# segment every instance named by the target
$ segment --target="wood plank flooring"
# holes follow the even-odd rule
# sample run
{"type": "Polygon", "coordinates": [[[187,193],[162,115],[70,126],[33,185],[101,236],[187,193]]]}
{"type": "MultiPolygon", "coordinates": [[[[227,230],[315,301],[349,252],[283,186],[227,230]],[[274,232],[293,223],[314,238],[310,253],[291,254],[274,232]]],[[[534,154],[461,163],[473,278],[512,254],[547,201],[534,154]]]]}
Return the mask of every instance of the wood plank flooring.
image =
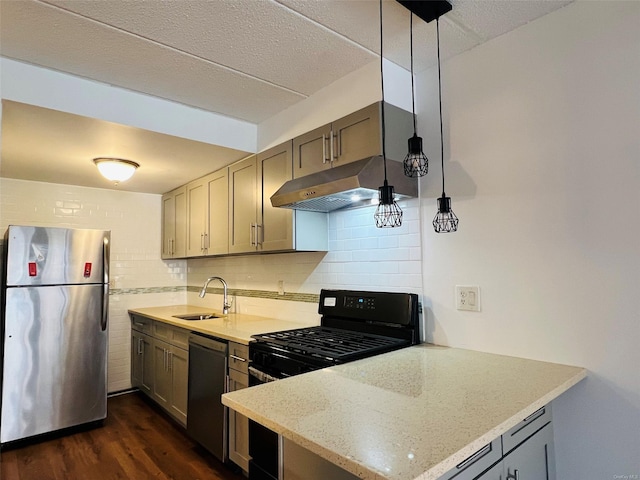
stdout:
{"type": "Polygon", "coordinates": [[[139,394],[134,393],[108,398],[108,416],[103,427],[77,433],[67,436],[17,448],[5,449],[0,455],[0,480],[110,480],[114,479],[201,480],[244,480],[243,476],[234,472],[187,437],[185,432],[139,394]]]}

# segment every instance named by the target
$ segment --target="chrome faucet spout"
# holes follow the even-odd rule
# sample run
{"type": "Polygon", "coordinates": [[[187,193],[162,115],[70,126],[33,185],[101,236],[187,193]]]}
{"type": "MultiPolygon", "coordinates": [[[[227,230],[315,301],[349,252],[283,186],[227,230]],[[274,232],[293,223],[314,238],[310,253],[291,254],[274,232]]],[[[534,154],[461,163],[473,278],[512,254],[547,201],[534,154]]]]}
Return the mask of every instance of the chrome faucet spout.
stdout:
{"type": "Polygon", "coordinates": [[[204,285],[199,294],[199,297],[203,299],[206,294],[206,290],[210,282],[214,280],[218,280],[222,283],[223,287],[223,314],[228,314],[231,306],[231,302],[229,301],[228,294],[228,288],[227,284],[223,278],[216,276],[212,276],[205,281],[204,285]]]}

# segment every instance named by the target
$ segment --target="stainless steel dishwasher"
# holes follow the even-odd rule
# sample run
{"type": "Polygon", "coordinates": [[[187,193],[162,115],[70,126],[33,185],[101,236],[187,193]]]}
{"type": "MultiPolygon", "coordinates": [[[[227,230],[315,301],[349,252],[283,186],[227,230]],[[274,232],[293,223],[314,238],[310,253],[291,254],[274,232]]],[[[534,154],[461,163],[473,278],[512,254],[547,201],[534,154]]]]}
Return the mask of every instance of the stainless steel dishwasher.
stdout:
{"type": "Polygon", "coordinates": [[[190,437],[199,443],[211,453],[223,462],[228,458],[227,435],[227,411],[221,402],[221,395],[226,392],[227,380],[227,356],[228,346],[227,342],[192,333],[189,338],[188,412],[187,417],[187,431],[190,437]]]}

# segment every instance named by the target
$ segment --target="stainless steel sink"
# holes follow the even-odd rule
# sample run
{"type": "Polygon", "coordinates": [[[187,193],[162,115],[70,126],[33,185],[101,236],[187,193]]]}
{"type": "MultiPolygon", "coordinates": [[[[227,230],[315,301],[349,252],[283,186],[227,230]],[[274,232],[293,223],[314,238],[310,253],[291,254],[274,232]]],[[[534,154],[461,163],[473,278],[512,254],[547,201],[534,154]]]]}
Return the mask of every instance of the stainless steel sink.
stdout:
{"type": "Polygon", "coordinates": [[[177,318],[184,320],[192,321],[199,320],[204,320],[211,319],[220,318],[219,316],[212,313],[202,313],[198,314],[176,315],[172,317],[177,318]]]}

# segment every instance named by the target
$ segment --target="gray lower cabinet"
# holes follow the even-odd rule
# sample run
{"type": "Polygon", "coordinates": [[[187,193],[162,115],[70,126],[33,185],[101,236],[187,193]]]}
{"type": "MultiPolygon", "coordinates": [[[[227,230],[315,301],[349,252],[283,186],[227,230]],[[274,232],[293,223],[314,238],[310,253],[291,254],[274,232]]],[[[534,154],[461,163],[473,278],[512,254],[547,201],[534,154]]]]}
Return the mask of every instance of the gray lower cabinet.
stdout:
{"type": "Polygon", "coordinates": [[[151,398],[181,424],[186,427],[188,395],[188,331],[166,325],[138,315],[132,315],[131,376],[132,387],[136,387],[151,398]]]}
{"type": "Polygon", "coordinates": [[[153,390],[153,369],[154,364],[153,359],[153,338],[138,331],[132,330],[131,357],[131,378],[132,386],[138,388],[147,395],[151,395],[153,390]]]}
{"type": "MultiPolygon", "coordinates": [[[[250,456],[249,455],[249,419],[229,408],[229,422],[228,443],[229,459],[248,473],[250,456]]],[[[248,346],[229,341],[229,357],[228,361],[229,371],[228,391],[231,392],[249,387],[247,370],[248,364],[248,346]]]]}
{"type": "Polygon", "coordinates": [[[553,433],[551,421],[551,408],[548,404],[523,420],[507,432],[466,459],[440,478],[442,480],[555,480],[555,463],[553,443],[553,433]]]}

